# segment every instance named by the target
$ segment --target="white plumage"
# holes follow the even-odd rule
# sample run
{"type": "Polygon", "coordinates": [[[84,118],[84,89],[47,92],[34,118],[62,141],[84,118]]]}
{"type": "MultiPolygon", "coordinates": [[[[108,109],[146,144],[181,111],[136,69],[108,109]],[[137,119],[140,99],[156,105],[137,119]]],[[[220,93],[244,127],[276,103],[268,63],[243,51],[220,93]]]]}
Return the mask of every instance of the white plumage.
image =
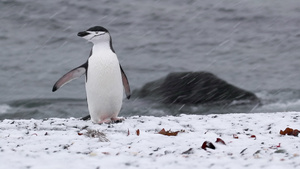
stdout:
{"type": "Polygon", "coordinates": [[[123,93],[122,80],[119,62],[115,53],[112,52],[109,47],[104,44],[95,44],[93,47],[92,54],[88,60],[87,80],[86,85],[86,90],[88,106],[92,121],[95,123],[109,122],[107,120],[111,119],[116,120],[122,105],[123,93]]]}

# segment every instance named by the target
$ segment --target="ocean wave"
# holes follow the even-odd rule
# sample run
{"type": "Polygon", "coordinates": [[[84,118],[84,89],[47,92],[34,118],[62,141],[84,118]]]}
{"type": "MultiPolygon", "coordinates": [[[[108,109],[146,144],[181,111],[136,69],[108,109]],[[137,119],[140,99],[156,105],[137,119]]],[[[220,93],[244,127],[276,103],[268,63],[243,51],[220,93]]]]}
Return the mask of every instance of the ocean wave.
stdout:
{"type": "Polygon", "coordinates": [[[257,111],[264,112],[274,112],[275,109],[278,112],[288,112],[293,111],[300,110],[300,100],[296,100],[294,101],[277,102],[275,103],[267,104],[259,108],[257,111]]]}
{"type": "Polygon", "coordinates": [[[4,104],[5,105],[0,105],[0,114],[4,114],[7,113],[8,110],[12,108],[8,105],[4,104]]]}

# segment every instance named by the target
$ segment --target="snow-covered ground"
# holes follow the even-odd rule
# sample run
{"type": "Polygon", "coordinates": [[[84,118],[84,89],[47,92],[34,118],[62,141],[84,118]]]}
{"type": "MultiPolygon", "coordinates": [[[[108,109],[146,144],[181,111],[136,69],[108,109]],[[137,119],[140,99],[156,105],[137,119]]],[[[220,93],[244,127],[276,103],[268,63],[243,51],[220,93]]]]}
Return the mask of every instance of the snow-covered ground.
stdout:
{"type": "Polygon", "coordinates": [[[257,168],[300,168],[300,142],[299,137],[278,134],[287,127],[295,129],[300,128],[300,112],[285,112],[280,113],[235,114],[213,115],[186,115],[161,117],[137,116],[126,118],[124,122],[116,124],[106,124],[100,125],[94,124],[90,121],[83,121],[73,118],[67,119],[23,120],[6,120],[0,121],[0,169],[64,169],[68,168],[79,169],[134,168],[161,168],[165,169],[186,168],[257,168]],[[173,131],[180,131],[177,136],[168,136],[157,133],[164,128],[173,131]],[[210,141],[216,149],[206,148],[201,148],[204,141],[210,141]],[[217,138],[223,139],[226,144],[216,143],[217,138]]]}

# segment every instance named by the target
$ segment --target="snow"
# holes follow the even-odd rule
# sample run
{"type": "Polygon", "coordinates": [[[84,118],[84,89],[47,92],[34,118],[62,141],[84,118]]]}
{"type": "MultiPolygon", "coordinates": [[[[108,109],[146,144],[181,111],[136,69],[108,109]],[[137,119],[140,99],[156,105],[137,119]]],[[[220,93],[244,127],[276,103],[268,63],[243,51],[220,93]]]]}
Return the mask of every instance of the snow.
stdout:
{"type": "Polygon", "coordinates": [[[288,127],[299,130],[299,121],[300,117],[298,112],[283,112],[281,113],[265,113],[206,115],[186,115],[161,117],[143,116],[135,116],[126,118],[124,122],[115,124],[94,124],[90,121],[82,121],[74,118],[66,119],[55,118],[40,120],[33,119],[29,120],[6,120],[0,121],[0,169],[21,169],[25,168],[36,169],[63,169],[67,168],[80,169],[126,168],[162,168],[166,169],[187,168],[262,168],[300,168],[299,148],[300,144],[299,137],[284,135],[280,135],[279,131],[288,127]],[[157,133],[163,128],[167,130],[180,131],[177,136],[166,136],[157,133]],[[208,148],[205,150],[201,148],[203,141],[210,141],[217,149],[208,148]],[[226,145],[215,142],[218,137],[224,140],[226,145]],[[234,133],[239,138],[233,138],[234,133]],[[140,134],[135,133],[139,128],[140,134]]]}

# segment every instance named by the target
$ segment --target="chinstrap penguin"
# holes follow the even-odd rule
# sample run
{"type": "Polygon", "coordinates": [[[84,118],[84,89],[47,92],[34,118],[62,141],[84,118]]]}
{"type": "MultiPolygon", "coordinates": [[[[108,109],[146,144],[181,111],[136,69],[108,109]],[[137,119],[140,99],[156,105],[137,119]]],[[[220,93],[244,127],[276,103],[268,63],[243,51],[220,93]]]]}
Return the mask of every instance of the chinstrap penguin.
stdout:
{"type": "Polygon", "coordinates": [[[86,91],[88,107],[89,112],[91,119],[94,123],[106,123],[113,122],[122,120],[118,116],[122,105],[123,95],[123,87],[124,85],[125,93],[128,100],[130,97],[130,89],[128,80],[119,62],[112,45],[112,40],[108,30],[103,27],[99,26],[95,26],[88,29],[88,30],[80,32],[77,35],[93,43],[89,58],[85,63],[78,67],[70,71],[60,78],[54,85],[52,91],[54,92],[61,87],[67,83],[79,77],[84,74],[86,75],[86,91]]]}

